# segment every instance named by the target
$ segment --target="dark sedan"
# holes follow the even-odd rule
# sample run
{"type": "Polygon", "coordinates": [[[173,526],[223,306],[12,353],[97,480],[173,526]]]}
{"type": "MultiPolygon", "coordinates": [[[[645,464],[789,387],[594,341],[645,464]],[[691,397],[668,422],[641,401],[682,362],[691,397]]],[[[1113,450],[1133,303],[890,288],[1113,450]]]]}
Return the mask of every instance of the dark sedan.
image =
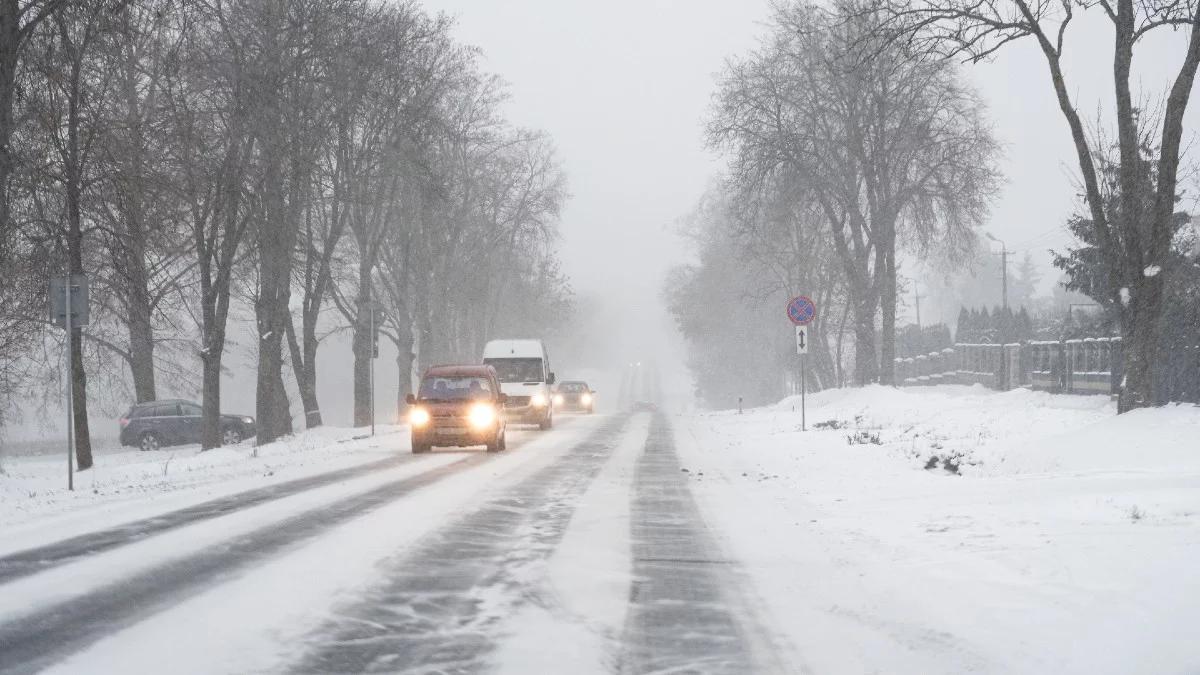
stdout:
{"type": "MultiPolygon", "coordinates": [[[[147,451],[167,446],[201,442],[202,407],[188,400],[170,399],[136,404],[120,419],[120,441],[123,446],[135,446],[147,451]]],[[[231,445],[256,435],[255,419],[248,416],[221,414],[220,419],[222,445],[231,445]]]]}
{"type": "Polygon", "coordinates": [[[594,410],[595,393],[585,381],[563,381],[558,386],[554,399],[554,405],[557,410],[584,412],[591,414],[594,410]]]}

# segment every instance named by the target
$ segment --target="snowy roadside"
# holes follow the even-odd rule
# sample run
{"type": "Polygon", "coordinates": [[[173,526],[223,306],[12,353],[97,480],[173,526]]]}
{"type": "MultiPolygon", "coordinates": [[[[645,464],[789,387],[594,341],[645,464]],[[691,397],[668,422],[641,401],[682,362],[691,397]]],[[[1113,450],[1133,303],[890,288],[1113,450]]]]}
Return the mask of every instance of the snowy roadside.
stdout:
{"type": "Polygon", "coordinates": [[[808,431],[803,433],[792,400],[741,415],[724,411],[675,419],[678,448],[705,516],[754,581],[754,589],[792,651],[785,659],[816,672],[1010,672],[1193,672],[1200,668],[1200,648],[1188,631],[1200,621],[1200,569],[1195,566],[1200,533],[1200,407],[1179,405],[1116,417],[1107,399],[961,387],[898,390],[878,388],[826,392],[809,398],[808,431]]]}
{"type": "Polygon", "coordinates": [[[201,453],[197,445],[180,446],[149,453],[132,449],[102,455],[91,470],[76,474],[75,492],[67,491],[65,457],[32,456],[7,458],[0,475],[0,555],[120,523],[153,516],[242,491],[395,457],[410,448],[404,426],[379,426],[375,437],[366,436],[366,430],[326,427],[306,431],[258,448],[250,441],[201,453]]]}

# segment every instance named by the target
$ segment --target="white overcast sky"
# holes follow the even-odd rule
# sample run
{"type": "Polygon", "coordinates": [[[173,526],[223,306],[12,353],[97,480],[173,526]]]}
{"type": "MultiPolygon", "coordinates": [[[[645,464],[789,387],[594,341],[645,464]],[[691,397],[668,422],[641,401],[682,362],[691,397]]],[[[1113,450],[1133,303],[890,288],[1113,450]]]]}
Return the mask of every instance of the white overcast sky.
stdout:
{"type": "MultiPolygon", "coordinates": [[[[613,295],[636,297],[646,312],[657,311],[656,300],[663,273],[672,264],[686,257],[673,233],[678,218],[689,211],[721,163],[703,147],[702,128],[717,74],[726,58],[753,48],[769,14],[768,0],[424,0],[427,8],[457,17],[457,38],[482,48],[485,66],[512,84],[508,114],[514,123],[544,129],[553,136],[569,178],[572,198],[563,216],[561,254],[578,291],[610,290],[613,295]]],[[[1018,251],[1029,249],[1050,274],[1046,250],[1069,242],[1062,223],[1075,207],[1075,159],[1063,119],[1052,95],[1045,66],[1032,43],[1016,44],[1003,51],[993,63],[963,68],[986,97],[998,137],[1007,145],[1003,168],[1009,181],[996,203],[988,229],[1018,251]]],[[[1082,111],[1095,113],[1112,104],[1110,30],[1101,16],[1082,21],[1069,35],[1068,77],[1082,111]]],[[[1134,65],[1140,86],[1157,96],[1165,89],[1168,72],[1182,58],[1183,38],[1161,34],[1134,65]]],[[[1189,119],[1197,120],[1195,103],[1189,119]]]]}

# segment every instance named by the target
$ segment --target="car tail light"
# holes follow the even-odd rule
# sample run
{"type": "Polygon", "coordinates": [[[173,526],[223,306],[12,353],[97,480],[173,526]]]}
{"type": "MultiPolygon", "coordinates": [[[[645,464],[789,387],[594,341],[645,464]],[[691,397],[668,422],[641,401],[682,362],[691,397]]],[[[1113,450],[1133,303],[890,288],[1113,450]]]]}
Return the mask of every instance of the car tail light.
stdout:
{"type": "Polygon", "coordinates": [[[130,419],[124,417],[119,419],[119,423],[121,428],[125,428],[129,423],[130,419]]]}

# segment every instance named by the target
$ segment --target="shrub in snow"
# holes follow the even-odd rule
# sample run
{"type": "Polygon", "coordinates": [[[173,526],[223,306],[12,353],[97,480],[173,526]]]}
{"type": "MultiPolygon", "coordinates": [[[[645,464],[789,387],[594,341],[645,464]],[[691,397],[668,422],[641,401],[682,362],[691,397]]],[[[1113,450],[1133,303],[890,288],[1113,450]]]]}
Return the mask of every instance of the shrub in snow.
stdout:
{"type": "Polygon", "coordinates": [[[880,434],[867,431],[858,431],[846,437],[849,445],[866,444],[882,445],[880,434]]]}

